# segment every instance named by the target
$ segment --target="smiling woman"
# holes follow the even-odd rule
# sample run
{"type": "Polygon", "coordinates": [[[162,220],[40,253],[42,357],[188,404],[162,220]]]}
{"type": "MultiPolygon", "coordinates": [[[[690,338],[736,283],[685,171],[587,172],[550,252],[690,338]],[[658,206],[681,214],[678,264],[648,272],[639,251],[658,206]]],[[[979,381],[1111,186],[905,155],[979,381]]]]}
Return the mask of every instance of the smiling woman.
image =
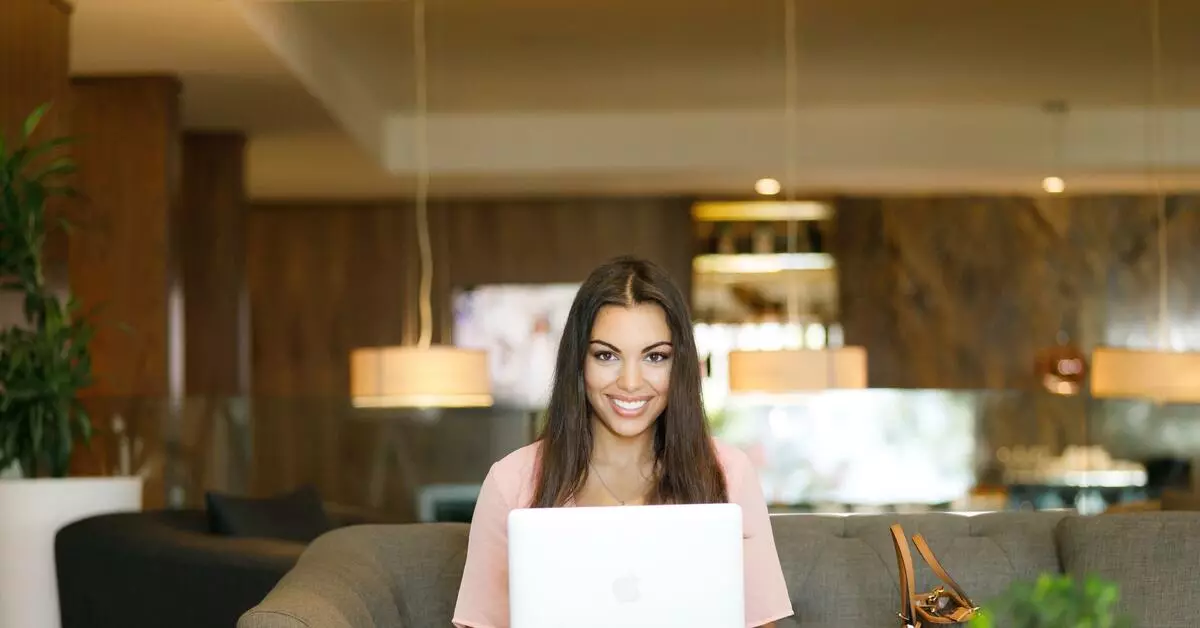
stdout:
{"type": "Polygon", "coordinates": [[[659,266],[643,260],[622,256],[595,269],[576,294],[560,341],[546,427],[538,441],[513,453],[493,465],[483,484],[472,521],[468,552],[453,623],[461,628],[497,628],[508,625],[507,518],[512,509],[657,504],[737,503],[743,515],[746,626],[764,626],[793,614],[757,473],[743,452],[711,439],[701,400],[701,374],[689,313],[682,292],[659,266]]]}
{"type": "Polygon", "coordinates": [[[700,394],[701,377],[689,313],[682,293],[660,267],[642,260],[620,257],[596,269],[579,290],[565,326],[558,357],[533,505],[537,507],[647,503],[714,503],[728,500],[726,484],[707,430],[700,394]]]}

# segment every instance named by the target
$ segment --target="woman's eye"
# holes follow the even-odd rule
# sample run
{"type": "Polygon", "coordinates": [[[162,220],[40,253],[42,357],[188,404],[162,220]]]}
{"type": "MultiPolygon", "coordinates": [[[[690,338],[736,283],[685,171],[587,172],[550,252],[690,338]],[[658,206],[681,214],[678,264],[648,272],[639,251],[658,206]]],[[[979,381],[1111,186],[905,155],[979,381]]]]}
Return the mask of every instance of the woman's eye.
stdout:
{"type": "Polygon", "coordinates": [[[611,352],[607,351],[599,351],[594,354],[595,359],[602,361],[610,361],[616,357],[611,352]]]}
{"type": "Polygon", "coordinates": [[[670,356],[664,353],[655,352],[647,355],[646,359],[655,364],[663,362],[669,359],[670,356]]]}

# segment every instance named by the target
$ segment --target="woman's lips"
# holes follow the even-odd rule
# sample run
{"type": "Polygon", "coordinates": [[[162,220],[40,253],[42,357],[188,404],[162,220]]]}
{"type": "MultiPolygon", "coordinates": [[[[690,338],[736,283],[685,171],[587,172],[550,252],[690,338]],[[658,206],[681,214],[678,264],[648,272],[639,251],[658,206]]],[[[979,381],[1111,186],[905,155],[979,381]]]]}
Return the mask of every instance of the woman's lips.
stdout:
{"type": "Polygon", "coordinates": [[[626,418],[636,418],[640,417],[648,406],[649,398],[621,398],[609,396],[610,406],[617,415],[626,418]]]}

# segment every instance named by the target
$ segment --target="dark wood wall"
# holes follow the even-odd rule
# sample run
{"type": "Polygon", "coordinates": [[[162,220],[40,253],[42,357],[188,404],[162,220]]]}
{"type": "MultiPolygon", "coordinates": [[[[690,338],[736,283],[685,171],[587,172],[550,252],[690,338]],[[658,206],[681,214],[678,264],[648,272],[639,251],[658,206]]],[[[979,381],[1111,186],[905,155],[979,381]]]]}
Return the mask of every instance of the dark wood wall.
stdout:
{"type": "MultiPolygon", "coordinates": [[[[868,347],[871,387],[1029,390],[1037,387],[1033,366],[1036,351],[1053,343],[1061,329],[1086,350],[1097,344],[1155,346],[1158,316],[1156,211],[1152,197],[1107,195],[1047,198],[1009,197],[850,197],[837,199],[837,220],[830,248],[838,260],[841,309],[848,342],[868,347]]],[[[248,270],[253,314],[253,363],[256,394],[272,396],[341,396],[347,388],[345,356],[355,346],[413,341],[416,337],[417,261],[412,209],[404,202],[367,203],[258,203],[250,209],[248,270]]],[[[690,283],[689,201],[681,199],[612,199],[608,200],[460,201],[438,204],[430,211],[435,251],[434,337],[447,341],[451,287],[478,283],[580,281],[594,265],[618,253],[635,253],[659,260],[684,284],[690,283]]],[[[1171,328],[1180,347],[1200,345],[1192,314],[1200,300],[1200,197],[1168,198],[1171,328]]]]}
{"type": "MultiPolygon", "coordinates": [[[[71,9],[64,0],[3,0],[0,4],[0,131],[12,141],[16,140],[23,121],[35,108],[44,103],[51,103],[51,109],[42,123],[35,141],[62,135],[69,131],[71,109],[69,75],[69,28],[71,9]]],[[[48,281],[57,286],[65,287],[67,283],[67,246],[65,233],[55,230],[48,235],[46,246],[46,269],[48,281]]],[[[56,201],[50,208],[59,213],[63,206],[56,201]]]]}
{"type": "Polygon", "coordinates": [[[62,134],[68,128],[69,120],[69,26],[71,9],[64,0],[4,0],[0,5],[0,129],[13,135],[27,115],[40,104],[51,102],[54,108],[45,123],[46,137],[62,134]]]}
{"type": "MultiPolygon", "coordinates": [[[[262,396],[345,396],[348,389],[348,353],[355,347],[416,341],[417,333],[418,264],[413,212],[408,202],[364,203],[258,203],[252,207],[249,219],[247,268],[252,311],[253,377],[255,394],[262,396]]],[[[662,264],[688,289],[691,265],[690,202],[679,199],[639,199],[459,201],[434,204],[429,211],[435,255],[433,296],[436,341],[447,341],[450,324],[448,307],[452,287],[486,283],[580,282],[593,267],[611,257],[625,253],[645,256],[662,264]]]]}
{"type": "MultiPolygon", "coordinates": [[[[1063,330],[1086,351],[1097,344],[1154,346],[1157,339],[1157,221],[1153,198],[1112,195],[1042,199],[1015,197],[840,198],[831,247],[838,260],[842,316],[848,342],[868,347],[872,387],[989,390],[980,396],[981,436],[991,445],[1092,443],[1086,400],[1035,394],[1034,356],[1063,330]]],[[[389,486],[382,497],[372,495],[360,480],[373,474],[382,427],[351,412],[346,401],[348,354],[354,347],[414,341],[416,337],[417,260],[412,208],[404,202],[366,203],[257,203],[250,209],[247,268],[253,315],[253,374],[257,422],[255,493],[279,492],[305,480],[317,483],[332,499],[401,511],[411,507],[413,486],[389,486]]],[[[452,287],[479,283],[580,281],[593,266],[616,254],[633,253],[656,259],[687,285],[692,251],[688,201],[680,199],[437,202],[431,212],[435,257],[435,337],[445,342],[449,326],[447,307],[452,287]]],[[[1200,201],[1190,196],[1170,199],[1168,210],[1172,330],[1179,347],[1199,348],[1200,336],[1191,320],[1200,292],[1200,201]]],[[[412,452],[453,452],[454,463],[427,459],[420,463],[420,482],[464,482],[465,474],[486,471],[476,463],[492,459],[502,421],[479,420],[466,430],[394,422],[395,440],[412,452]]],[[[411,477],[414,471],[388,467],[385,477],[411,477]]]]}
{"type": "Polygon", "coordinates": [[[80,138],[75,148],[79,171],[76,183],[81,197],[72,209],[75,226],[69,245],[71,291],[91,313],[96,332],[91,346],[95,384],[88,393],[103,397],[140,396],[164,399],[170,391],[169,370],[173,354],[182,350],[171,341],[170,300],[182,297],[176,242],[172,232],[179,201],[179,81],[168,76],[80,77],[73,81],[72,132],[80,138]]]}
{"type": "Polygon", "coordinates": [[[248,296],[245,267],[246,248],[245,135],[233,132],[189,132],[183,134],[182,143],[180,211],[176,221],[179,264],[185,295],[186,392],[190,396],[242,395],[249,392],[248,296]]]}
{"type": "MultiPolygon", "coordinates": [[[[1036,389],[1033,364],[1036,351],[1055,342],[1056,333],[1063,328],[1085,351],[1098,344],[1156,347],[1158,336],[1158,249],[1156,204],[1151,197],[1114,195],[1033,199],[1018,197],[916,197],[840,199],[833,248],[838,260],[843,322],[848,342],[868,347],[871,387],[987,389],[1036,389]]],[[[1168,198],[1170,328],[1178,348],[1200,349],[1200,334],[1194,314],[1200,302],[1200,197],[1186,196],[1168,198]]]]}
{"type": "MultiPolygon", "coordinates": [[[[257,203],[251,207],[248,223],[247,270],[251,298],[255,444],[251,492],[271,495],[303,483],[314,483],[330,501],[382,509],[411,520],[417,484],[477,482],[492,461],[524,442],[526,415],[459,412],[433,423],[409,420],[377,421],[375,414],[354,412],[347,402],[349,352],[357,347],[416,341],[417,332],[418,259],[412,208],[406,202],[363,203],[257,203]]],[[[618,254],[642,255],[661,263],[687,288],[691,269],[690,203],[674,199],[610,199],[598,200],[436,202],[430,212],[435,263],[433,296],[435,341],[449,342],[451,290],[456,286],[504,282],[579,282],[596,265],[618,254]]]]}

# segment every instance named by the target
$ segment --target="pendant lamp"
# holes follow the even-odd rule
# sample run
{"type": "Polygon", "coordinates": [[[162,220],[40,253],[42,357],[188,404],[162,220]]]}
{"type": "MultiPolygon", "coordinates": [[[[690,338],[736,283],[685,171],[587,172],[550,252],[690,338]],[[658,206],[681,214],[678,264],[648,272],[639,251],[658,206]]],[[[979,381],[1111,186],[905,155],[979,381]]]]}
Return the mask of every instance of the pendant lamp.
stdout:
{"type": "Polygon", "coordinates": [[[1132,348],[1098,347],[1093,351],[1091,370],[1091,391],[1094,398],[1122,398],[1147,399],[1159,403],[1200,403],[1200,353],[1176,351],[1171,348],[1169,338],[1169,272],[1166,199],[1161,183],[1162,137],[1161,87],[1162,71],[1161,21],[1159,0],[1150,0],[1152,56],[1152,124],[1148,125],[1147,144],[1151,146],[1154,161],[1152,175],[1157,217],[1159,289],[1158,316],[1159,346],[1156,351],[1132,348]]]}
{"type": "MultiPolygon", "coordinates": [[[[729,355],[729,384],[731,393],[784,394],[838,388],[867,388],[867,353],[864,347],[838,347],[819,349],[756,350],[732,350],[729,355]]],[[[786,59],[785,68],[785,160],[787,203],[794,203],[796,163],[798,74],[796,36],[796,0],[785,0],[784,30],[786,59]]],[[[789,255],[795,251],[797,226],[795,220],[788,220],[787,246],[789,255]]],[[[788,299],[788,320],[794,323],[798,298],[793,284],[788,299]]]]}
{"type": "Polygon", "coordinates": [[[421,273],[419,303],[420,335],[416,346],[390,346],[359,348],[350,355],[350,390],[353,406],[361,408],[409,408],[476,407],[493,405],[487,356],[484,351],[432,344],[432,310],[431,305],[433,258],[429,231],[428,208],[429,168],[428,162],[425,0],[413,0],[414,69],[416,80],[415,145],[417,173],[415,210],[421,273]]]}
{"type": "Polygon", "coordinates": [[[729,355],[729,382],[731,391],[744,393],[783,394],[841,388],[867,388],[867,354],[863,347],[842,347],[822,350],[791,349],[785,350],[733,351],[729,355]]]}
{"type": "Polygon", "coordinates": [[[1037,378],[1045,390],[1054,394],[1068,396],[1080,394],[1086,378],[1088,367],[1087,357],[1069,338],[1065,332],[1060,331],[1055,345],[1044,348],[1036,354],[1034,367],[1037,378]]]}

